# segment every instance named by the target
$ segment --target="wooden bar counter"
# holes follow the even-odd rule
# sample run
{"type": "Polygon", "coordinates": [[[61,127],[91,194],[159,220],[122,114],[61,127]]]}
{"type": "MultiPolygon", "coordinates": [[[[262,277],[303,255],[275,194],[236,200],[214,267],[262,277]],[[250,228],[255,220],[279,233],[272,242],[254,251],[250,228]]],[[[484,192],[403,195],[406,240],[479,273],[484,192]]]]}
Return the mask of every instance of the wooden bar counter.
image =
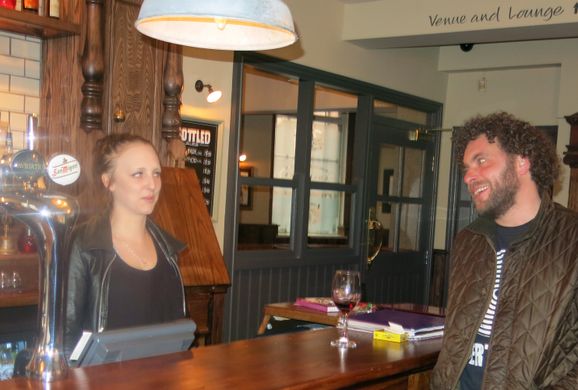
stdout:
{"type": "MultiPolygon", "coordinates": [[[[185,352],[143,359],[83,368],[70,368],[67,378],[50,383],[50,389],[186,389],[332,389],[348,387],[358,388],[415,389],[428,389],[429,371],[434,365],[441,346],[441,338],[400,344],[382,341],[373,341],[371,334],[350,332],[350,337],[358,343],[357,349],[340,350],[329,345],[330,341],[338,337],[338,328],[324,329],[290,333],[192,349],[185,352]]],[[[21,378],[0,382],[1,389],[42,389],[42,383],[21,378]]]]}

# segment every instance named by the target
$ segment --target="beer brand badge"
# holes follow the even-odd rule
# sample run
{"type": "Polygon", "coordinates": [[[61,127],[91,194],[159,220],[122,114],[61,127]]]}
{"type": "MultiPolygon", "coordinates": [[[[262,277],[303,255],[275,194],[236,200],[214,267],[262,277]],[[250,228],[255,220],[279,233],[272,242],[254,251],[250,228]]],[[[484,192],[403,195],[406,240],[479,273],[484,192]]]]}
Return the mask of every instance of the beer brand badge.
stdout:
{"type": "Polygon", "coordinates": [[[79,161],[72,156],[65,154],[60,154],[55,156],[49,161],[47,170],[49,178],[54,182],[60,185],[68,185],[74,183],[79,178],[81,170],[79,161]]]}
{"type": "Polygon", "coordinates": [[[43,157],[38,152],[29,150],[21,150],[13,155],[10,163],[10,167],[14,175],[21,180],[35,180],[44,175],[45,169],[45,163],[43,157]]]}

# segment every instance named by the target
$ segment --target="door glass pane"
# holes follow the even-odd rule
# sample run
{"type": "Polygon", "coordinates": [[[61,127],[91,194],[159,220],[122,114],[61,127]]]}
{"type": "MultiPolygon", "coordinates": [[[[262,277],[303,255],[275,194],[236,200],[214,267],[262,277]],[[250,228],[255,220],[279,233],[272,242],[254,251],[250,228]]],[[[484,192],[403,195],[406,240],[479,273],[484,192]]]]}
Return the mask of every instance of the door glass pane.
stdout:
{"type": "Polygon", "coordinates": [[[422,183],[423,171],[424,167],[425,151],[419,149],[405,148],[404,169],[404,175],[402,196],[409,197],[421,197],[423,184],[422,183]]]}
{"type": "Polygon", "coordinates": [[[401,211],[399,239],[399,251],[407,250],[416,251],[419,249],[419,234],[421,215],[421,205],[411,204],[401,204],[401,211]]]}
{"type": "Polygon", "coordinates": [[[470,203],[465,205],[463,205],[459,206],[458,213],[457,228],[456,232],[462,229],[468,225],[471,222],[472,218],[472,212],[470,203]]]}
{"type": "Polygon", "coordinates": [[[237,246],[239,250],[272,249],[288,249],[289,237],[291,231],[290,216],[292,204],[292,192],[291,188],[264,186],[257,186],[241,184],[240,203],[240,217],[237,246]],[[281,212],[276,213],[277,218],[272,218],[272,209],[281,209],[281,212]]]}
{"type": "Polygon", "coordinates": [[[342,191],[315,190],[311,190],[309,209],[308,240],[309,246],[347,246],[349,234],[349,214],[351,207],[351,196],[342,191]]]}
{"type": "Polygon", "coordinates": [[[274,74],[258,70],[250,66],[245,66],[243,96],[243,107],[240,136],[240,157],[244,157],[244,164],[254,167],[254,175],[258,177],[275,177],[292,178],[294,166],[296,117],[298,88],[298,78],[274,74]],[[278,163],[279,167],[275,172],[283,176],[274,176],[274,156],[278,156],[283,160],[278,163]],[[279,117],[278,113],[289,114],[279,117]]]}
{"type": "Polygon", "coordinates": [[[400,171],[400,161],[402,153],[402,148],[396,145],[382,144],[380,147],[379,155],[378,184],[377,191],[378,195],[393,196],[399,195],[400,171]]]}
{"type": "Polygon", "coordinates": [[[393,251],[394,247],[395,216],[397,215],[397,210],[400,204],[392,202],[377,202],[376,209],[376,218],[382,225],[384,232],[383,236],[382,251],[393,251]]]}

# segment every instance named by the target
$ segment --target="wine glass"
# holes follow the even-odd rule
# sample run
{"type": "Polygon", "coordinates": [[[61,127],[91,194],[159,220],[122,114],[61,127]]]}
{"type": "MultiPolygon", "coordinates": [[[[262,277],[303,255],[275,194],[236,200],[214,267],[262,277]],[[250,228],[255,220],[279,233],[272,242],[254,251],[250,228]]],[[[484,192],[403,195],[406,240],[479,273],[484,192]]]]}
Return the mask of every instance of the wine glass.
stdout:
{"type": "Polygon", "coordinates": [[[343,325],[341,329],[341,333],[340,338],[331,342],[332,346],[340,348],[356,348],[356,343],[348,338],[347,320],[350,312],[357,304],[360,300],[361,296],[360,273],[356,271],[342,270],[337,270],[333,278],[332,285],[332,299],[341,312],[343,325]]]}

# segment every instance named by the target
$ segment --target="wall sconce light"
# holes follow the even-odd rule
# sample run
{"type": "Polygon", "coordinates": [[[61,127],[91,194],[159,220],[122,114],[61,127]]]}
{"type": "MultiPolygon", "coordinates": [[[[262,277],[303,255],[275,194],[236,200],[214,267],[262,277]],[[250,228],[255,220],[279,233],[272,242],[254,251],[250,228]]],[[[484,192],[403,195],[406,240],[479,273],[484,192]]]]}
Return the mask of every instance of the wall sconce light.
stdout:
{"type": "Polygon", "coordinates": [[[290,10],[282,0],[238,0],[234,1],[226,0],[195,1],[171,0],[143,0],[135,25],[136,29],[146,35],[159,40],[182,45],[202,48],[226,50],[248,50],[253,51],[273,49],[290,45],[297,40],[293,19],[290,10]]]}
{"type": "Polygon", "coordinates": [[[247,155],[244,153],[242,153],[239,157],[239,161],[241,162],[245,162],[247,159],[247,155]]]}
{"type": "Polygon", "coordinates": [[[221,98],[222,94],[223,93],[219,90],[213,90],[212,86],[209,84],[204,84],[201,80],[197,80],[195,84],[195,88],[198,93],[202,92],[205,87],[208,89],[209,93],[207,97],[207,102],[212,103],[216,102],[217,101],[221,98]]]}

